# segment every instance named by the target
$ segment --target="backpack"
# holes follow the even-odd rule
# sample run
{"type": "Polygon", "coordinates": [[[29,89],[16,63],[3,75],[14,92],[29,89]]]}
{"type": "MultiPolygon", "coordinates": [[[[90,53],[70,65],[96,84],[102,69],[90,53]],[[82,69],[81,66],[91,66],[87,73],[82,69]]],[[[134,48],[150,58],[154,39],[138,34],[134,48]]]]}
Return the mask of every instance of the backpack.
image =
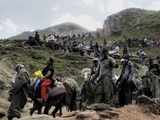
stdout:
{"type": "Polygon", "coordinates": [[[38,78],[35,82],[34,86],[34,90],[35,96],[36,98],[40,97],[41,85],[41,80],[39,79],[38,78]]]}

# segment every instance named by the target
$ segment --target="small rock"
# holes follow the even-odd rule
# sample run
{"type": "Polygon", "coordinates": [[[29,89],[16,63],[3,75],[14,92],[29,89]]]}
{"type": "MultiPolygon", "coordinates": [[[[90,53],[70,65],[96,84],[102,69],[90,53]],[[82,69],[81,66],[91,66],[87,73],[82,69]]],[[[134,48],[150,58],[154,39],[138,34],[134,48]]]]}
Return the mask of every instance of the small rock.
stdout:
{"type": "Polygon", "coordinates": [[[144,105],[149,104],[154,104],[154,101],[150,98],[144,95],[140,96],[139,96],[136,101],[137,104],[146,104],[144,105]]]}
{"type": "Polygon", "coordinates": [[[76,119],[79,120],[100,120],[100,116],[94,111],[84,111],[86,112],[81,112],[76,115],[76,119]]]}
{"type": "Polygon", "coordinates": [[[98,113],[101,118],[104,119],[109,118],[107,119],[118,118],[119,117],[119,113],[112,111],[104,110],[106,111],[98,112],[98,113]]]}
{"type": "Polygon", "coordinates": [[[76,116],[77,113],[79,113],[75,111],[73,112],[64,113],[62,117],[65,118],[76,116]]]}
{"type": "Polygon", "coordinates": [[[138,97],[136,103],[137,101],[137,104],[141,105],[147,109],[145,109],[146,111],[144,112],[151,112],[155,114],[160,115],[160,104],[159,99],[152,99],[144,95],[138,97]]]}
{"type": "Polygon", "coordinates": [[[18,120],[53,120],[53,117],[46,115],[35,115],[33,116],[27,116],[20,119],[18,120]]]}
{"type": "Polygon", "coordinates": [[[98,111],[108,110],[112,111],[112,107],[111,109],[110,105],[102,103],[95,103],[97,104],[93,104],[89,106],[87,106],[88,111],[89,110],[93,110],[98,111]]]}

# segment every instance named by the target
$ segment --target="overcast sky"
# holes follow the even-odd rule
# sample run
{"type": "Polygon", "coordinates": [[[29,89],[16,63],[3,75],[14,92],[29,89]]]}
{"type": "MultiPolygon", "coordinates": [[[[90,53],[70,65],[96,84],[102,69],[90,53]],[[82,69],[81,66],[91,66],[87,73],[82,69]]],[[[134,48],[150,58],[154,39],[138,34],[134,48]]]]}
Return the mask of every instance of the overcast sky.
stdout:
{"type": "Polygon", "coordinates": [[[159,10],[160,8],[160,0],[0,0],[0,38],[3,38],[15,35],[24,31],[28,31],[38,29],[42,29],[47,27],[53,25],[65,22],[72,22],[77,23],[82,26],[90,30],[94,30],[99,27],[102,27],[103,23],[107,16],[117,12],[126,8],[134,7],[138,8],[142,8],[155,10],[159,10]]]}

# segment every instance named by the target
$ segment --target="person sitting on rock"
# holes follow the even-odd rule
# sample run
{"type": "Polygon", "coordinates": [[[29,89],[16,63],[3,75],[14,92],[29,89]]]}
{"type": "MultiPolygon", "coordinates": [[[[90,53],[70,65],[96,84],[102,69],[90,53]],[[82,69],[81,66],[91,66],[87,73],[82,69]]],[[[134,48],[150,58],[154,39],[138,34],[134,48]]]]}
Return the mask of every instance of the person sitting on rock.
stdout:
{"type": "Polygon", "coordinates": [[[36,30],[35,35],[35,40],[38,42],[40,42],[40,36],[38,32],[36,30]]]}

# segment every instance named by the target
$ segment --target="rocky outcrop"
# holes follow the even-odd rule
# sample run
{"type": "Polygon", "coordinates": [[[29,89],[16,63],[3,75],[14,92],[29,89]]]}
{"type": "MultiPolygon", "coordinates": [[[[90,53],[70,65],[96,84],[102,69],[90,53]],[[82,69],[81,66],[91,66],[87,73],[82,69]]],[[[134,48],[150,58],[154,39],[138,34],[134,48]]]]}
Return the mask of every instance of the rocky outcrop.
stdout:
{"type": "Polygon", "coordinates": [[[146,96],[142,95],[143,96],[139,96],[137,99],[137,102],[139,105],[144,107],[145,108],[145,112],[148,112],[153,113],[159,115],[160,115],[160,98],[158,98],[152,99],[146,96]]]}
{"type": "Polygon", "coordinates": [[[152,11],[141,9],[133,8],[129,8],[131,9],[127,9],[120,12],[107,17],[107,18],[104,23],[103,28],[103,32],[104,36],[116,35],[117,36],[131,36],[129,37],[138,36],[143,36],[143,37],[147,35],[153,36],[157,36],[158,33],[159,35],[160,26],[159,22],[160,16],[160,12],[158,11],[152,11]]]}
{"type": "Polygon", "coordinates": [[[122,30],[120,22],[120,16],[114,15],[110,16],[109,16],[105,22],[103,26],[104,35],[107,36],[112,35],[114,33],[118,33],[122,31],[122,30]]]}
{"type": "Polygon", "coordinates": [[[141,9],[130,8],[132,9],[127,9],[116,14],[114,14],[108,17],[107,18],[104,23],[103,28],[105,37],[106,36],[107,36],[118,33],[118,34],[123,32],[125,25],[127,26],[127,24],[130,26],[132,26],[135,24],[138,24],[139,21],[138,18],[143,15],[145,11],[141,9]],[[132,25],[132,21],[134,21],[134,24],[133,23],[132,25]],[[128,20],[130,21],[127,21],[128,20]]]}

